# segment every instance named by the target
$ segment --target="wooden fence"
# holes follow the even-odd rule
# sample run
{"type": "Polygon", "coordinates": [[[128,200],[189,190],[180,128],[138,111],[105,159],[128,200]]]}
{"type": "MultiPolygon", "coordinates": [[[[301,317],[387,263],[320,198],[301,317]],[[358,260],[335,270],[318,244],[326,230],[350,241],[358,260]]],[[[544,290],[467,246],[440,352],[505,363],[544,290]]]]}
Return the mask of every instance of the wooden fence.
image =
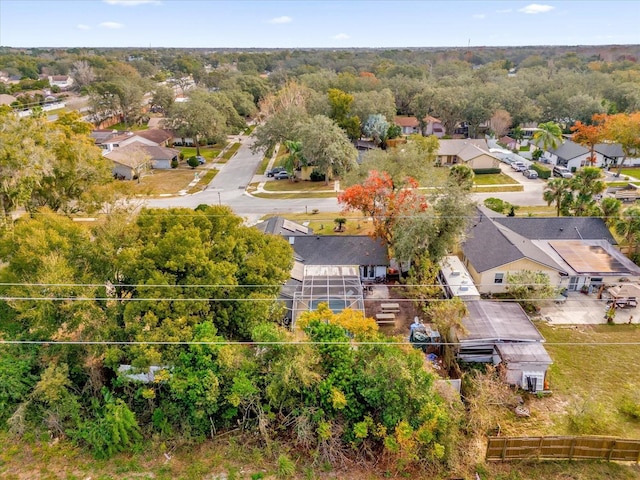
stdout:
{"type": "Polygon", "coordinates": [[[560,436],[556,437],[489,437],[486,456],[486,461],[504,461],[528,459],[585,460],[598,460],[640,462],[640,440],[624,439],[608,437],[560,436]]]}

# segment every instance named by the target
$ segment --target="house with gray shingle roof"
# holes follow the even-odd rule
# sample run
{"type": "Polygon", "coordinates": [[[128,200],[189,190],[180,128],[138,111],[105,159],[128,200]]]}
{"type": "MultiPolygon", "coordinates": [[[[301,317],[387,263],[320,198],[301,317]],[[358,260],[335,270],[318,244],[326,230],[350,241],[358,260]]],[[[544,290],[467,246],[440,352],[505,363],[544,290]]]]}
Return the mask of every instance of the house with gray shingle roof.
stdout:
{"type": "Polygon", "coordinates": [[[479,206],[477,215],[462,246],[463,262],[481,293],[498,293],[506,291],[508,284],[508,275],[526,270],[545,273],[549,277],[551,284],[559,288],[566,288],[570,291],[578,290],[585,286],[590,289],[598,288],[602,285],[616,284],[620,281],[637,281],[640,277],[640,269],[616,248],[616,243],[602,219],[583,217],[506,217],[479,206]]]}
{"type": "Polygon", "coordinates": [[[568,139],[556,148],[549,149],[543,157],[548,163],[556,165],[565,166],[570,170],[579,168],[585,166],[595,166],[600,167],[615,166],[624,156],[624,152],[619,144],[609,143],[599,143],[594,146],[594,152],[595,158],[594,163],[590,161],[591,154],[589,148],[585,147],[568,139]]]}

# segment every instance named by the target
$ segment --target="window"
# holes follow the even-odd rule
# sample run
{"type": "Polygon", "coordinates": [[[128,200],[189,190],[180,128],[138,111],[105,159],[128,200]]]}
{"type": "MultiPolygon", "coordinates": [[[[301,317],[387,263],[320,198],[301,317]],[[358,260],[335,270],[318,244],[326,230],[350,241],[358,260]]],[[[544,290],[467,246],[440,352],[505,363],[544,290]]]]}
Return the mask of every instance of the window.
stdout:
{"type": "Polygon", "coordinates": [[[502,284],[504,281],[504,273],[496,273],[494,279],[494,284],[502,284]]]}

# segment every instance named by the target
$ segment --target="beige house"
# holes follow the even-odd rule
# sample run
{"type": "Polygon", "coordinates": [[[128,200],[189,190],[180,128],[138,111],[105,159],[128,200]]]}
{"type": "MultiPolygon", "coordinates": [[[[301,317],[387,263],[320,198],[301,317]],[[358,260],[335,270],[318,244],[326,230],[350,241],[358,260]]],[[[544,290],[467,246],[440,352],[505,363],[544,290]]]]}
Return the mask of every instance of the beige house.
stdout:
{"type": "MultiPolygon", "coordinates": [[[[394,119],[394,124],[400,127],[403,135],[408,135],[420,133],[420,125],[418,119],[413,116],[396,116],[394,119]]],[[[422,132],[425,136],[434,135],[439,138],[445,135],[445,130],[440,120],[431,116],[425,116],[425,131],[422,132]]]]}
{"type": "Polygon", "coordinates": [[[499,168],[501,161],[490,152],[486,140],[482,139],[441,139],[439,142],[439,148],[436,160],[436,164],[441,165],[446,165],[465,164],[475,170],[480,169],[499,168]]]}
{"type": "Polygon", "coordinates": [[[615,241],[602,219],[589,217],[505,217],[481,206],[462,246],[462,260],[480,293],[504,293],[508,286],[508,275],[527,270],[547,274],[552,285],[560,289],[565,288],[569,291],[586,290],[592,292],[606,286],[616,285],[620,282],[637,282],[640,278],[640,269],[617,249],[615,241]]]}

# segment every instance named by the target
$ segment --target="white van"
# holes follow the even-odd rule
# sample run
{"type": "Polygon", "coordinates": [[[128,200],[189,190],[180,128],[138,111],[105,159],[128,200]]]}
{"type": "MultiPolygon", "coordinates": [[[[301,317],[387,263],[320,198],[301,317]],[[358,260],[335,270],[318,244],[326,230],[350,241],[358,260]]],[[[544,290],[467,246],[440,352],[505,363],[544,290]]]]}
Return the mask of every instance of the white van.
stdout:
{"type": "Polygon", "coordinates": [[[553,176],[559,177],[562,178],[572,178],[573,174],[570,172],[568,168],[561,166],[559,166],[555,165],[553,169],[553,176]]]}

